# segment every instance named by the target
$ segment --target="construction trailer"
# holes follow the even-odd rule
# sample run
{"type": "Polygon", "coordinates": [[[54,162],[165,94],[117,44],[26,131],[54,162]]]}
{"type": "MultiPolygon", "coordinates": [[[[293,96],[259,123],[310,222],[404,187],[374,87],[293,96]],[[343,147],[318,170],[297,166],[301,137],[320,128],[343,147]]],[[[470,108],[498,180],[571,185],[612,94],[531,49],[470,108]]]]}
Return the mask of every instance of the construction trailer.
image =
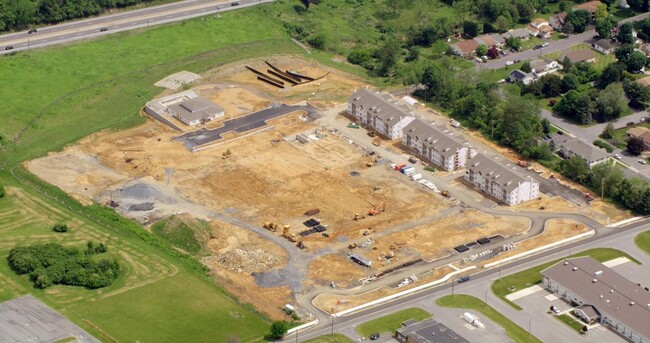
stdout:
{"type": "Polygon", "coordinates": [[[353,254],[348,257],[354,262],[365,267],[371,268],[372,266],[372,261],[360,255],[356,254],[353,254]]]}

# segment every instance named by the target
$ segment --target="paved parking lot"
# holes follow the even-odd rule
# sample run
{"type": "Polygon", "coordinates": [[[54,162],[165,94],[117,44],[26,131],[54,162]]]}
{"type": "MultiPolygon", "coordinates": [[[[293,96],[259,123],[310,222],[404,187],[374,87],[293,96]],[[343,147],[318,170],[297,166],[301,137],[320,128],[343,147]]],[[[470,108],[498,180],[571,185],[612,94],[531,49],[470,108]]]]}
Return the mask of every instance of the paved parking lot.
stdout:
{"type": "Polygon", "coordinates": [[[435,320],[446,326],[462,337],[471,342],[492,343],[512,342],[505,332],[503,328],[490,320],[479,312],[471,310],[465,310],[453,308],[447,308],[435,305],[427,309],[432,311],[435,320]],[[485,325],[485,329],[479,329],[468,324],[462,317],[464,312],[468,312],[478,316],[481,322],[485,325]]]}

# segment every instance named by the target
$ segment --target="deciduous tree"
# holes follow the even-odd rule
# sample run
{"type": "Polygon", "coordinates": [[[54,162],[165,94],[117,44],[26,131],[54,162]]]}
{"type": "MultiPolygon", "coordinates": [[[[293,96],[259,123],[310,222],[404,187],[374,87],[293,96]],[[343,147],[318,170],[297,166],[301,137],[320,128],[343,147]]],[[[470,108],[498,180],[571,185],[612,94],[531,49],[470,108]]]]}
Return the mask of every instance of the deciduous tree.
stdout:
{"type": "Polygon", "coordinates": [[[644,148],[644,143],[642,139],[638,137],[630,137],[627,142],[626,150],[632,155],[637,156],[638,156],[643,152],[644,148]]]}

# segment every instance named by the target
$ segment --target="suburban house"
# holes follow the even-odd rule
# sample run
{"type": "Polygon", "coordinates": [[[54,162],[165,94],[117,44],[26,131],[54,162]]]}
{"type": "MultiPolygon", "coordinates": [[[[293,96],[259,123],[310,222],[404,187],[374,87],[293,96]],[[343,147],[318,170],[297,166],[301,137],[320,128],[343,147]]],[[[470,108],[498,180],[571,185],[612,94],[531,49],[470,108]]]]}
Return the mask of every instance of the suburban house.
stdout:
{"type": "Polygon", "coordinates": [[[593,49],[601,53],[608,55],[612,53],[616,50],[616,46],[611,40],[607,39],[600,39],[592,44],[593,49]]]}
{"type": "Polygon", "coordinates": [[[596,61],[596,57],[592,50],[588,49],[582,49],[578,50],[574,50],[565,52],[558,61],[562,61],[567,57],[573,64],[581,62],[592,63],[596,61]]]}
{"type": "Polygon", "coordinates": [[[549,21],[550,26],[554,28],[557,31],[562,31],[564,26],[566,15],[565,11],[560,13],[556,14],[550,16],[549,21]]]}
{"type": "Polygon", "coordinates": [[[469,343],[469,342],[444,325],[435,321],[433,318],[419,322],[414,320],[410,320],[403,323],[401,327],[396,330],[395,339],[401,343],[444,343],[448,342],[461,343],[469,343]]]}
{"type": "Polygon", "coordinates": [[[650,129],[649,129],[645,127],[636,127],[632,128],[627,131],[627,135],[630,137],[639,138],[644,142],[645,150],[650,150],[650,129]]]}
{"type": "Polygon", "coordinates": [[[531,71],[535,77],[540,77],[544,75],[554,73],[563,68],[557,61],[550,59],[535,59],[529,62],[531,67],[531,71]]]}
{"type": "Polygon", "coordinates": [[[533,75],[524,72],[518,69],[516,69],[511,72],[508,77],[508,81],[512,83],[521,82],[525,85],[531,84],[534,80],[534,79],[533,75]]]}
{"type": "Polygon", "coordinates": [[[609,158],[608,153],[602,149],[593,146],[579,139],[570,139],[555,145],[555,149],[565,158],[568,159],[576,156],[582,158],[589,169],[590,169],[599,164],[607,162],[609,158]]]}
{"type": "Polygon", "coordinates": [[[451,51],[456,55],[465,58],[471,57],[474,53],[479,44],[474,40],[461,40],[456,43],[450,45],[451,51]]]}
{"type": "Polygon", "coordinates": [[[590,1],[580,4],[579,4],[573,7],[572,8],[573,11],[580,10],[584,10],[590,13],[592,21],[595,17],[595,16],[598,5],[603,4],[599,1],[590,1]]]}
{"type": "Polygon", "coordinates": [[[419,155],[432,162],[446,171],[451,171],[463,168],[469,159],[473,157],[477,154],[477,150],[469,145],[470,144],[458,136],[454,136],[444,125],[429,124],[419,119],[415,119],[405,127],[402,139],[402,143],[414,151],[419,155]]]}
{"type": "Polygon", "coordinates": [[[490,158],[479,154],[475,157],[471,159],[467,165],[464,178],[485,193],[492,196],[508,205],[515,205],[539,197],[539,183],[533,181],[531,177],[523,177],[515,173],[513,169],[518,168],[506,160],[495,158],[490,158]]]}
{"type": "Polygon", "coordinates": [[[369,89],[361,89],[350,97],[348,103],[348,113],[356,118],[358,122],[366,125],[370,127],[378,133],[391,139],[401,138],[404,127],[415,119],[412,112],[404,105],[399,105],[397,101],[391,94],[368,90],[369,89]]]}
{"type": "Polygon", "coordinates": [[[500,48],[505,44],[505,40],[500,34],[496,33],[491,33],[489,34],[485,34],[474,38],[473,40],[479,45],[483,44],[489,47],[495,47],[500,48]]]}
{"type": "Polygon", "coordinates": [[[612,329],[632,342],[639,343],[650,343],[650,294],[635,282],[631,281],[589,256],[567,259],[541,271],[542,277],[542,283],[547,289],[575,305],[580,307],[573,311],[578,316],[599,323],[612,329]]]}
{"type": "Polygon", "coordinates": [[[552,26],[545,19],[539,18],[535,18],[526,28],[526,29],[530,35],[541,38],[550,38],[554,30],[552,26]]]}
{"type": "Polygon", "coordinates": [[[501,35],[506,39],[511,38],[519,38],[523,41],[527,40],[531,37],[530,36],[529,32],[525,29],[521,28],[522,29],[517,29],[511,30],[501,35]]]}
{"type": "Polygon", "coordinates": [[[638,50],[642,52],[648,57],[650,56],[650,44],[641,44],[643,45],[639,46],[638,50]]]}

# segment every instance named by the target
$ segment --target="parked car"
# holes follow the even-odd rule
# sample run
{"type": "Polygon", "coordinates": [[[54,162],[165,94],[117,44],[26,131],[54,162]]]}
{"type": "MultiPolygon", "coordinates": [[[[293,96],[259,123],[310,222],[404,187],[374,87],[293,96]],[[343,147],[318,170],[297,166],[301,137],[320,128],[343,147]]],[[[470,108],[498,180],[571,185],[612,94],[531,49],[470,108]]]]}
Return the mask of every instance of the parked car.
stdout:
{"type": "Polygon", "coordinates": [[[516,59],[512,62],[517,63],[521,62],[521,60],[517,59],[516,59]]]}
{"type": "Polygon", "coordinates": [[[466,282],[470,280],[470,276],[468,275],[464,275],[466,276],[463,276],[458,279],[457,280],[458,283],[462,283],[466,282]]]}
{"type": "Polygon", "coordinates": [[[639,159],[638,162],[643,165],[646,165],[647,163],[648,162],[644,159],[639,159]]]}
{"type": "Polygon", "coordinates": [[[628,121],[626,125],[628,126],[631,126],[635,124],[633,121],[630,121],[629,123],[628,121]]]}
{"type": "Polygon", "coordinates": [[[550,46],[549,45],[549,43],[547,42],[545,42],[541,44],[542,49],[544,47],[550,46]]]}
{"type": "Polygon", "coordinates": [[[380,333],[375,333],[369,336],[370,340],[378,340],[380,337],[380,333]]]}
{"type": "Polygon", "coordinates": [[[233,6],[237,6],[240,4],[237,2],[233,2],[232,1],[231,6],[235,7],[233,6]]]}
{"type": "Polygon", "coordinates": [[[477,63],[483,63],[483,60],[478,57],[476,57],[475,60],[477,63]]]}
{"type": "Polygon", "coordinates": [[[617,160],[621,160],[622,158],[623,157],[619,154],[614,154],[614,156],[617,160]]]}
{"type": "Polygon", "coordinates": [[[508,53],[507,50],[502,50],[500,51],[501,55],[505,56],[509,54],[508,53]]]}
{"type": "Polygon", "coordinates": [[[533,47],[533,50],[538,50],[542,48],[544,46],[540,45],[537,45],[533,47]]]}
{"type": "Polygon", "coordinates": [[[13,48],[13,46],[7,46],[6,45],[5,50],[12,50],[13,48]]]}
{"type": "Polygon", "coordinates": [[[101,29],[100,27],[100,32],[104,32],[108,30],[108,28],[106,27],[102,27],[101,29]]]}
{"type": "Polygon", "coordinates": [[[553,312],[557,314],[559,314],[561,312],[560,309],[555,306],[551,306],[550,309],[553,312]]]}
{"type": "Polygon", "coordinates": [[[514,62],[512,61],[508,61],[504,64],[507,66],[510,66],[514,64],[514,62]]]}
{"type": "Polygon", "coordinates": [[[33,28],[32,30],[31,28],[28,32],[28,34],[32,34],[37,32],[37,29],[33,28]]]}

